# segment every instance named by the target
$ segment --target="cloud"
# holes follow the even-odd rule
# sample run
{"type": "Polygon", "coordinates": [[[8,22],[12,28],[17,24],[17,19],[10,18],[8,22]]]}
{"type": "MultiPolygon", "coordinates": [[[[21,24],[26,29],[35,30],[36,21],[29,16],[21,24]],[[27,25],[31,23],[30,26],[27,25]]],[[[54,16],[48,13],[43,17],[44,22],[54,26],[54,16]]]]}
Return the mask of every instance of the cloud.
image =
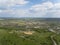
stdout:
{"type": "Polygon", "coordinates": [[[36,17],[58,17],[56,18],[60,17],[60,3],[58,3],[52,4],[54,3],[47,1],[49,2],[45,2],[41,4],[38,4],[34,5],[30,8],[31,12],[32,15],[36,15],[36,17]]]}
{"type": "Polygon", "coordinates": [[[60,9],[60,3],[56,3],[54,6],[55,8],[60,9]]]}
{"type": "Polygon", "coordinates": [[[44,17],[51,17],[60,18],[60,3],[54,3],[56,4],[52,4],[54,5],[53,8],[49,9],[47,12],[46,16],[44,17]]]}
{"type": "Polygon", "coordinates": [[[53,3],[49,1],[38,4],[36,4],[29,7],[31,8],[23,9],[24,8],[20,9],[22,8],[16,9],[18,8],[14,9],[10,8],[11,6],[15,6],[16,4],[20,5],[24,5],[28,3],[29,3],[29,1],[23,0],[13,0],[7,1],[9,0],[3,0],[5,1],[0,0],[1,4],[0,2],[0,18],[1,16],[4,17],[2,16],[9,17],[55,17],[59,18],[60,16],[60,3],[53,3]]]}
{"type": "Polygon", "coordinates": [[[23,0],[0,0],[0,6],[4,5],[2,6],[7,6],[10,7],[8,6],[20,5],[24,5],[28,3],[29,3],[29,1],[23,0]]]}
{"type": "Polygon", "coordinates": [[[23,6],[29,3],[29,1],[23,0],[0,0],[0,17],[20,17],[25,16],[25,12],[27,12],[23,9],[19,9],[21,8],[18,9],[17,7],[15,11],[13,8],[10,7],[16,7],[16,5],[23,6]]]}
{"type": "Polygon", "coordinates": [[[15,10],[9,9],[7,10],[0,10],[0,17],[28,17],[28,12],[29,14],[28,10],[20,9],[15,10]]]}
{"type": "Polygon", "coordinates": [[[39,17],[44,17],[48,11],[49,9],[53,8],[53,3],[49,2],[45,2],[45,3],[33,5],[30,9],[32,11],[32,15],[35,15],[39,17]]]}

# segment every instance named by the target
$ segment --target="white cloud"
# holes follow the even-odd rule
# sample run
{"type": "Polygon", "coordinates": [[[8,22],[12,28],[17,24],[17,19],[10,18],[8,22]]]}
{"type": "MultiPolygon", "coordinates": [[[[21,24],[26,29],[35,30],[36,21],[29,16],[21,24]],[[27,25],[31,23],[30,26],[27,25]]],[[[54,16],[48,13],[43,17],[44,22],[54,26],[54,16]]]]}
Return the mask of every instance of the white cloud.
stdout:
{"type": "Polygon", "coordinates": [[[33,8],[30,9],[39,10],[45,10],[49,9],[53,7],[53,4],[50,2],[44,2],[46,3],[38,4],[37,4],[31,7],[33,8]]]}
{"type": "Polygon", "coordinates": [[[60,8],[60,3],[57,3],[53,6],[56,8],[60,8]]]}
{"type": "MultiPolygon", "coordinates": [[[[46,2],[42,3],[31,6],[31,8],[27,9],[23,10],[25,9],[15,9],[17,10],[12,9],[2,10],[0,10],[0,13],[8,14],[10,17],[10,15],[14,17],[60,17],[60,3],[57,3],[53,4],[52,2],[46,2]]],[[[9,0],[3,0],[5,1],[0,0],[1,3],[0,2],[0,6],[2,3],[3,5],[7,5],[9,8],[9,6],[13,6],[17,4],[22,5],[24,5],[28,3],[28,1],[22,0],[13,0],[7,1],[9,0]]]]}
{"type": "Polygon", "coordinates": [[[51,2],[45,2],[41,4],[37,4],[33,6],[32,6],[30,10],[34,11],[33,12],[32,15],[34,15],[42,17],[60,17],[60,3],[56,3],[54,4],[51,2]]]}
{"type": "Polygon", "coordinates": [[[0,16],[5,17],[3,16],[14,17],[28,17],[28,12],[29,14],[28,10],[19,9],[15,10],[9,9],[7,10],[1,10],[0,15],[0,16]]]}
{"type": "Polygon", "coordinates": [[[48,9],[53,7],[53,3],[48,1],[48,2],[43,3],[42,5],[48,9]]]}
{"type": "Polygon", "coordinates": [[[3,10],[0,10],[0,14],[2,11],[3,10]]]}
{"type": "Polygon", "coordinates": [[[26,16],[27,18],[28,14],[28,10],[18,9],[20,10],[15,10],[14,13],[15,13],[15,17],[25,17],[26,16]]]}
{"type": "Polygon", "coordinates": [[[35,15],[39,17],[40,16],[40,17],[44,17],[46,14],[48,10],[49,9],[53,8],[53,3],[50,2],[46,2],[41,4],[37,4],[31,7],[30,9],[31,11],[35,11],[32,13],[32,15],[35,15]],[[34,13],[35,12],[35,13],[34,13]]]}
{"type": "Polygon", "coordinates": [[[0,0],[0,5],[9,6],[13,6],[17,4],[20,5],[24,5],[28,3],[29,3],[29,1],[23,0],[0,0]]]}

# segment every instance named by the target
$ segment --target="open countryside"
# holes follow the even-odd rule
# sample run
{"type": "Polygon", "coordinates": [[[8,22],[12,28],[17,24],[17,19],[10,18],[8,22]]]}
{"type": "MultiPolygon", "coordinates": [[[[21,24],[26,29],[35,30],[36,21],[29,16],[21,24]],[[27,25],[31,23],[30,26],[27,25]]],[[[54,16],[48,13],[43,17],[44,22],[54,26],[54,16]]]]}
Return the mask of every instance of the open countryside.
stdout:
{"type": "Polygon", "coordinates": [[[16,18],[9,19],[11,18],[4,18],[6,19],[2,18],[4,19],[0,20],[0,45],[60,45],[60,20],[58,19],[56,19],[56,20],[52,18],[52,19],[47,18],[45,19],[41,18],[43,19],[39,18],[20,18],[14,19],[16,18]]]}

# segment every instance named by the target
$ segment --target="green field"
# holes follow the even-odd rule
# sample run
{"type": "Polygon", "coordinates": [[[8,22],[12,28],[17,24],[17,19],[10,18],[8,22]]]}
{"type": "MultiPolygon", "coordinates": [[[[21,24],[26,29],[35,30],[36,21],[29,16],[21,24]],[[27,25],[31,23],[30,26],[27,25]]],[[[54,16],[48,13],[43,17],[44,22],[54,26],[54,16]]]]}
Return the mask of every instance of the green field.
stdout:
{"type": "Polygon", "coordinates": [[[50,35],[52,35],[52,33],[51,32],[47,32],[43,33],[42,31],[42,33],[36,32],[35,33],[31,35],[27,35],[19,32],[20,33],[12,32],[14,33],[9,33],[9,31],[5,30],[1,30],[0,28],[0,45],[52,45],[52,43],[50,39],[50,35]],[[21,37],[22,36],[24,37],[21,37]]]}

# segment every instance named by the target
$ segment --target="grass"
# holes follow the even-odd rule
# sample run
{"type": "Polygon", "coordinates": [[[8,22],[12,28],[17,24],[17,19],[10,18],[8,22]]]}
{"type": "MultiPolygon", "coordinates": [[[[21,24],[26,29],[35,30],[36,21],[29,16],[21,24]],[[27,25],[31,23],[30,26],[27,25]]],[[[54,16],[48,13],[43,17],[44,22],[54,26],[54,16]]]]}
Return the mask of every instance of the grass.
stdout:
{"type": "Polygon", "coordinates": [[[57,41],[58,45],[60,45],[60,34],[59,34],[57,35],[56,35],[54,39],[57,41]]]}
{"type": "Polygon", "coordinates": [[[0,45],[52,45],[52,42],[50,38],[50,34],[51,35],[54,33],[48,32],[42,33],[44,32],[40,33],[35,31],[35,33],[31,35],[27,35],[22,33],[19,34],[14,32],[12,33],[7,33],[10,31],[0,29],[0,45]],[[19,36],[24,36],[24,38],[23,38],[19,36]]]}

